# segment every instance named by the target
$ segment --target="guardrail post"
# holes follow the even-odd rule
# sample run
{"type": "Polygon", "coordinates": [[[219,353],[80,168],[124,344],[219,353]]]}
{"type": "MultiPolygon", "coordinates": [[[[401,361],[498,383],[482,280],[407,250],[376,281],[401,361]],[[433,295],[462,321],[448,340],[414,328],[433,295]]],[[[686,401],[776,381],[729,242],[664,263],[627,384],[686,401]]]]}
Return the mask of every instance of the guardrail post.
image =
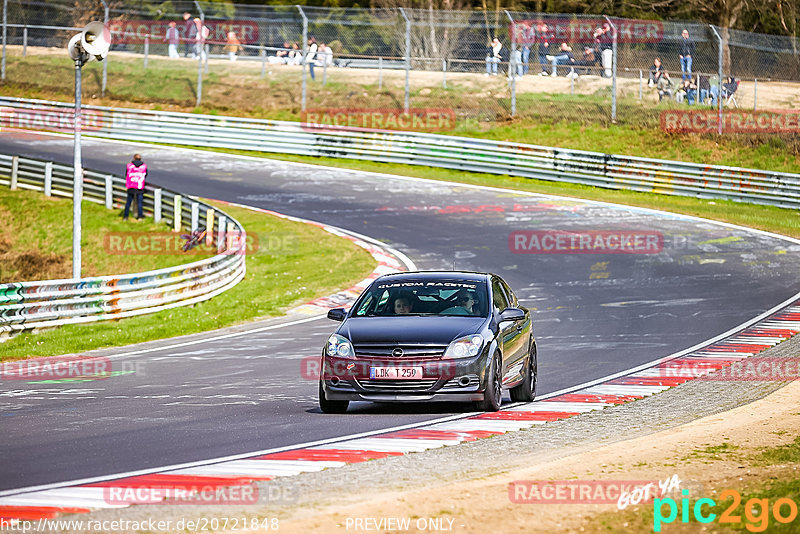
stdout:
{"type": "Polygon", "coordinates": [[[175,195],[173,204],[174,208],[173,225],[175,232],[180,232],[182,223],[182,204],[180,195],[175,195]]]}
{"type": "Polygon", "coordinates": [[[218,253],[223,251],[225,248],[226,241],[225,237],[226,217],[221,215],[218,220],[217,245],[217,249],[218,253]]]}
{"type": "Polygon", "coordinates": [[[227,242],[226,249],[229,250],[231,249],[235,238],[237,240],[240,236],[236,235],[236,228],[233,222],[227,222],[227,242]]]}
{"type": "Polygon", "coordinates": [[[145,36],[144,45],[144,55],[143,66],[144,70],[146,70],[148,66],[149,44],[149,36],[145,36]]]}
{"type": "Polygon", "coordinates": [[[154,222],[160,222],[162,218],[162,188],[158,188],[154,190],[154,222]]]}
{"type": "Polygon", "coordinates": [[[52,176],[53,162],[45,162],[44,187],[44,195],[48,197],[52,195],[52,176]]]}
{"type": "Polygon", "coordinates": [[[18,175],[19,156],[12,156],[12,165],[10,181],[10,188],[12,191],[17,189],[18,175]]]}
{"type": "Polygon", "coordinates": [[[108,210],[113,208],[113,177],[110,175],[105,177],[105,206],[108,210]]]}
{"type": "Polygon", "coordinates": [[[191,207],[191,232],[195,233],[198,229],[199,215],[199,204],[196,202],[192,202],[191,207]]]}
{"type": "Polygon", "coordinates": [[[27,55],[28,32],[28,29],[26,25],[23,29],[23,57],[26,57],[27,55]]]}
{"type": "Polygon", "coordinates": [[[212,208],[206,210],[206,245],[210,247],[213,243],[213,233],[215,210],[212,208]]]}

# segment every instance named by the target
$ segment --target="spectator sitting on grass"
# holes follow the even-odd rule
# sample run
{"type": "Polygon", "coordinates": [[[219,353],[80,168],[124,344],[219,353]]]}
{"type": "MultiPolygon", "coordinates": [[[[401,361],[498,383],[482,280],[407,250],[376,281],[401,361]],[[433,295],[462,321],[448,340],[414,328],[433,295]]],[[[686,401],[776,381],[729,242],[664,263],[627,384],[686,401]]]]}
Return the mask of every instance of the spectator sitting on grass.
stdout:
{"type": "Polygon", "coordinates": [[[589,67],[591,68],[578,69],[577,74],[578,70],[581,74],[592,74],[593,70],[591,67],[596,67],[599,65],[600,61],[599,57],[596,54],[594,49],[590,47],[586,47],[584,50],[584,55],[582,60],[578,60],[573,63],[573,66],[589,67]]]}
{"type": "Polygon", "coordinates": [[[331,48],[324,43],[320,43],[318,52],[319,62],[320,66],[328,67],[333,65],[333,52],[331,48]]]}
{"type": "Polygon", "coordinates": [[[680,90],[683,94],[686,101],[688,105],[694,105],[696,99],[697,93],[697,87],[692,79],[682,80],[680,90]]]}
{"type": "MultiPolygon", "coordinates": [[[[557,66],[566,64],[571,65],[575,63],[575,60],[571,49],[567,43],[562,43],[560,49],[559,55],[549,55],[545,58],[552,63],[552,71],[551,76],[557,76],[557,66]]],[[[575,72],[571,68],[570,73],[575,72]]]]}

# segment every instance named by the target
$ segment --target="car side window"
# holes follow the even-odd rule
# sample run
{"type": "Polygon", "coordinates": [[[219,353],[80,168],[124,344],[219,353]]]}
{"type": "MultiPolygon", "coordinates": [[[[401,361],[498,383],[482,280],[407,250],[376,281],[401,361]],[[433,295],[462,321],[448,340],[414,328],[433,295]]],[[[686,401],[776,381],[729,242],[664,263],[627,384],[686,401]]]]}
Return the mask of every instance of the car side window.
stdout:
{"type": "Polygon", "coordinates": [[[497,279],[493,279],[492,284],[492,295],[494,308],[501,312],[510,306],[504,292],[499,282],[497,279]]]}
{"type": "Polygon", "coordinates": [[[519,307],[519,303],[517,297],[505,281],[500,280],[502,286],[505,291],[506,295],[507,295],[511,306],[515,307],[519,307]]]}

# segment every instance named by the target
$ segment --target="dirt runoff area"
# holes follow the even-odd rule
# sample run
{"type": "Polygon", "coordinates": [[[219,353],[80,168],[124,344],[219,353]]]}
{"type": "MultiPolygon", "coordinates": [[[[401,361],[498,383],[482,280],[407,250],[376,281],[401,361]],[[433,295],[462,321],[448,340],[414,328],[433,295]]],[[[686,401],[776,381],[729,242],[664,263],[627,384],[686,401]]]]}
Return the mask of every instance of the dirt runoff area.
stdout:
{"type": "MultiPolygon", "coordinates": [[[[460,483],[451,483],[413,491],[357,496],[358,504],[296,510],[293,517],[281,520],[280,531],[288,533],[325,532],[460,532],[464,533],[503,532],[579,532],[652,531],[636,509],[653,504],[641,504],[620,512],[615,497],[626,481],[663,481],[678,475],[681,487],[690,489],[692,502],[701,496],[719,495],[724,489],[735,489],[743,493],[744,487],[773,479],[798,478],[797,464],[754,468],[747,461],[763,448],[787,444],[800,434],[800,382],[793,382],[764,398],[733,410],[702,418],[681,426],[650,435],[578,452],[550,461],[535,457],[524,458],[518,463],[531,465],[460,483]],[[615,502],[608,504],[511,503],[509,489],[514,481],[562,481],[563,496],[569,497],[569,485],[586,484],[615,502]],[[599,491],[594,481],[613,482],[599,491]],[[735,450],[735,454],[723,452],[729,447],[735,450]]],[[[673,524],[663,526],[663,532],[694,532],[703,526],[696,523],[681,525],[679,515],[673,524]]],[[[352,491],[343,479],[341,492],[352,491]]],[[[537,493],[544,498],[548,492],[541,491],[537,493]]],[[[670,494],[679,500],[676,490],[670,494]]],[[[713,531],[721,525],[712,524],[713,531]]]]}

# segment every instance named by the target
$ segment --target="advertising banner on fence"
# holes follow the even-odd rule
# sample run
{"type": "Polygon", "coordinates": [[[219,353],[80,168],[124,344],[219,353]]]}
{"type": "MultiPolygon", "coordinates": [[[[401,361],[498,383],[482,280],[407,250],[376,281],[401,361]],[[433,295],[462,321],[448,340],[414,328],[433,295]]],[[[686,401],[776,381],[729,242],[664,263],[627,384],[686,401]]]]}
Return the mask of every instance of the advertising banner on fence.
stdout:
{"type": "MultiPolygon", "coordinates": [[[[108,22],[108,26],[113,44],[143,44],[147,36],[150,43],[166,41],[167,30],[171,21],[167,20],[121,20],[108,22]]],[[[234,32],[242,44],[259,44],[259,27],[256,20],[211,20],[205,19],[204,24],[209,30],[209,35],[205,42],[225,44],[228,32],[234,32]]],[[[180,42],[194,41],[194,34],[187,35],[186,25],[181,21],[175,26],[180,42]]]]}

